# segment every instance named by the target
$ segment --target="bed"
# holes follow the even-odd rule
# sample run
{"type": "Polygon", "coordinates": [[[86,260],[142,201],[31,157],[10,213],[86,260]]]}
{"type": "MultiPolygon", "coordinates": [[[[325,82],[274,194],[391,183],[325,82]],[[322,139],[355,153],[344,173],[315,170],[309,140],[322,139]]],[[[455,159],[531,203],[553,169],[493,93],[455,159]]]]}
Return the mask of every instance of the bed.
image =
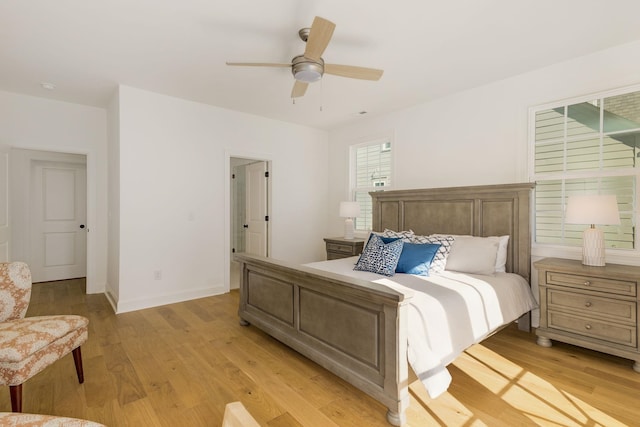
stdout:
{"type": "MultiPolygon", "coordinates": [[[[401,274],[388,277],[368,272],[353,272],[354,258],[300,265],[273,259],[238,253],[235,258],[241,265],[239,315],[242,325],[254,325],[352,384],[379,401],[388,408],[387,419],[390,424],[399,426],[405,423],[405,411],[409,404],[409,361],[431,395],[438,395],[448,387],[446,366],[469,345],[479,341],[517,318],[519,329],[529,330],[530,310],[536,302],[529,298],[524,308],[509,309],[510,313],[495,319],[496,308],[485,308],[485,313],[475,314],[488,319],[479,331],[474,320],[451,324],[450,330],[460,330],[468,337],[444,351],[436,346],[422,358],[424,346],[415,341],[417,307],[427,299],[443,305],[435,297],[423,295],[424,278],[401,274]]],[[[386,230],[410,230],[417,236],[445,235],[468,236],[509,236],[505,254],[504,267],[506,272],[489,275],[499,282],[506,276],[517,276],[525,285],[530,297],[530,200],[534,183],[376,192],[371,193],[373,200],[373,230],[379,232],[386,230]]],[[[467,281],[477,283],[479,288],[464,284],[467,294],[493,294],[483,276],[447,271],[440,275],[426,278],[428,285],[449,289],[452,282],[467,281]]],[[[459,310],[442,305],[442,310],[449,319],[473,317],[473,313],[456,316],[449,315],[459,310]]],[[[455,297],[464,304],[466,297],[455,297]]]]}

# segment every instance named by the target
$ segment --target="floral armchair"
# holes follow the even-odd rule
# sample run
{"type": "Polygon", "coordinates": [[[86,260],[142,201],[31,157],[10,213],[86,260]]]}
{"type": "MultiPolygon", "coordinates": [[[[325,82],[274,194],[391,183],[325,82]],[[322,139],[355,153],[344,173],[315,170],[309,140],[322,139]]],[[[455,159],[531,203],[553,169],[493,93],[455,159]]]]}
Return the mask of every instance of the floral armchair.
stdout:
{"type": "Polygon", "coordinates": [[[73,418],[52,416],[48,415],[17,413],[0,413],[0,426],[40,427],[106,427],[102,424],[91,421],[73,418]]]}
{"type": "Polygon", "coordinates": [[[72,351],[79,383],[83,383],[84,379],[80,346],[88,339],[88,318],[75,315],[58,315],[31,317],[25,318],[31,295],[31,274],[27,264],[20,262],[0,263],[0,384],[9,385],[12,409],[13,412],[22,412],[22,383],[72,351]]]}

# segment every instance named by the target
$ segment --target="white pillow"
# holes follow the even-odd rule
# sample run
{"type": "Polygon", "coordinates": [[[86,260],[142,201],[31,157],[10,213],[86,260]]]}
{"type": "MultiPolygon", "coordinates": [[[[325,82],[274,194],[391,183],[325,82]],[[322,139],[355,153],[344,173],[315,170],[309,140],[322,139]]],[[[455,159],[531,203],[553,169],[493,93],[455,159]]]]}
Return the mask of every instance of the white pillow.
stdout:
{"type": "Polygon", "coordinates": [[[509,235],[499,236],[499,245],[496,260],[495,268],[495,272],[506,272],[507,251],[509,239],[509,235]]]}
{"type": "MultiPolygon", "coordinates": [[[[506,235],[497,237],[499,240],[494,270],[496,272],[506,272],[507,250],[508,249],[509,235],[506,235]]],[[[481,237],[465,235],[464,236],[458,235],[432,235],[435,236],[450,236],[455,238],[462,237],[475,237],[479,239],[483,239],[486,237],[481,237]]],[[[491,236],[488,238],[496,238],[495,236],[491,236]]]]}
{"type": "Polygon", "coordinates": [[[489,275],[493,275],[495,271],[498,249],[500,242],[500,238],[494,237],[456,236],[446,263],[445,269],[449,271],[454,271],[473,274],[489,275]]]}

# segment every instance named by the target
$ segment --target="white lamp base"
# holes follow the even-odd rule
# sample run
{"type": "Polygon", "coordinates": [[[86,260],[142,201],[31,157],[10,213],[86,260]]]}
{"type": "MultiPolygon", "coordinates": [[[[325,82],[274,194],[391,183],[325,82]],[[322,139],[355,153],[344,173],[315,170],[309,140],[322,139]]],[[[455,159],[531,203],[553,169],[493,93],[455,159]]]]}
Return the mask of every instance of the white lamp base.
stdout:
{"type": "Polygon", "coordinates": [[[596,228],[587,228],[583,234],[583,259],[582,264],[590,266],[605,266],[605,250],[604,235],[603,231],[596,228]]]}
{"type": "Polygon", "coordinates": [[[354,239],[354,224],[352,218],[348,218],[345,220],[344,231],[344,238],[347,239],[354,239]]]}

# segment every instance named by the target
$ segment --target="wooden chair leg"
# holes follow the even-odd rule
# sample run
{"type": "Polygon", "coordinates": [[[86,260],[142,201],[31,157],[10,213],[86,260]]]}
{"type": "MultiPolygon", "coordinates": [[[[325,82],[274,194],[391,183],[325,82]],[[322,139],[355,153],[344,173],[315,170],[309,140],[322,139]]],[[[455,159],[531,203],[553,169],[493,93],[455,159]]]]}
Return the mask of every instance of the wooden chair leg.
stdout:
{"type": "Polygon", "coordinates": [[[72,351],[76,370],[77,376],[80,384],[84,383],[84,378],[82,362],[81,348],[79,347],[78,347],[72,351]]]}
{"type": "Polygon", "coordinates": [[[12,412],[22,412],[22,384],[18,384],[20,385],[10,386],[10,396],[11,402],[12,412]]]}

